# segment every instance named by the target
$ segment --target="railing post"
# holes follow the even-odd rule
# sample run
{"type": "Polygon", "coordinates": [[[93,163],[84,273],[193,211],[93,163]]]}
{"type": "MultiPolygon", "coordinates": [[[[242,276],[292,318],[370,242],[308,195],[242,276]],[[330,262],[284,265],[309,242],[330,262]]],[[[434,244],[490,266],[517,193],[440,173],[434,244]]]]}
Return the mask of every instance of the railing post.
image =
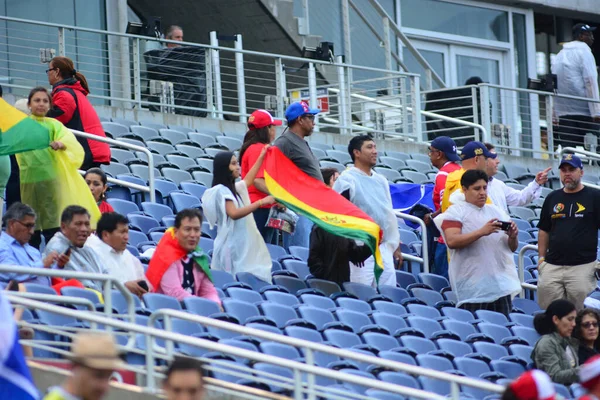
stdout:
{"type": "Polygon", "coordinates": [[[146,334],[146,353],[145,357],[146,365],[146,387],[152,391],[154,391],[156,385],[154,373],[155,360],[154,353],[154,344],[155,342],[154,338],[151,334],[146,334]]]}
{"type": "Polygon", "coordinates": [[[347,124],[347,102],[346,85],[345,68],[343,64],[344,59],[343,56],[336,56],[336,62],[338,65],[337,67],[339,91],[338,95],[339,119],[341,127],[341,134],[343,135],[348,134],[347,124]]]}
{"type": "MultiPolygon", "coordinates": [[[[547,142],[548,152],[553,155],[554,151],[553,124],[554,108],[554,96],[550,95],[545,96],[546,108],[546,114],[547,136],[547,142]]],[[[540,149],[541,151],[541,144],[540,149]]]]}
{"type": "Polygon", "coordinates": [[[58,31],[58,52],[57,56],[66,56],[66,43],[65,32],[65,28],[59,26],[58,31]]]}
{"type": "MultiPolygon", "coordinates": [[[[235,55],[236,75],[237,81],[238,110],[239,114],[239,121],[243,123],[246,121],[246,101],[245,84],[244,67],[243,54],[240,52],[236,52],[235,55]]],[[[235,43],[235,50],[243,50],[242,35],[238,34],[237,33],[235,43]]]]}
{"type": "Polygon", "coordinates": [[[205,50],[205,72],[206,78],[207,100],[207,107],[211,119],[215,119],[216,117],[214,101],[214,86],[213,77],[212,58],[213,54],[212,50],[205,50]]]}
{"type": "MultiPolygon", "coordinates": [[[[223,119],[223,108],[222,87],[221,83],[219,50],[215,49],[211,49],[212,71],[213,73],[214,87],[216,98],[216,105],[217,119],[223,119]]],[[[219,45],[216,31],[210,31],[210,45],[216,47],[219,45]]]]}
{"type": "Polygon", "coordinates": [[[277,105],[276,116],[282,119],[284,118],[285,104],[285,99],[287,96],[286,82],[285,67],[281,58],[277,58],[275,61],[276,90],[277,101],[277,105]]]}
{"type": "MultiPolygon", "coordinates": [[[[111,292],[112,286],[112,282],[109,280],[103,282],[104,312],[107,318],[112,318],[112,296],[111,292]]],[[[112,327],[106,326],[106,330],[109,334],[112,330],[112,327]]]]}
{"type": "MultiPolygon", "coordinates": [[[[486,85],[480,85],[477,87],[480,92],[480,98],[481,120],[480,124],[484,127],[488,136],[490,136],[491,128],[491,119],[489,103],[490,104],[489,98],[490,100],[489,92],[490,88],[486,85]]],[[[475,140],[479,141],[490,142],[491,138],[489,137],[479,137],[479,130],[475,130],[475,140]]]]}
{"type": "MultiPolygon", "coordinates": [[[[342,19],[343,41],[344,44],[343,53],[348,64],[352,64],[352,57],[351,38],[350,21],[349,0],[342,0],[341,3],[342,19]]],[[[349,74],[348,80],[351,79],[349,74]]]]}
{"type": "Polygon", "coordinates": [[[134,38],[133,41],[132,57],[133,59],[133,69],[134,91],[134,97],[136,104],[137,102],[138,109],[142,109],[141,86],[141,80],[140,57],[140,45],[139,38],[134,38]]]}
{"type": "Polygon", "coordinates": [[[472,86],[471,89],[471,99],[473,107],[473,122],[477,124],[481,124],[481,122],[479,116],[479,106],[477,92],[478,89],[477,86],[472,86]]]}
{"type": "MultiPolygon", "coordinates": [[[[412,102],[411,97],[407,88],[411,86],[408,82],[409,77],[403,76],[396,77],[392,75],[389,75],[388,79],[390,90],[389,96],[392,98],[392,91],[393,83],[397,78],[400,89],[400,102],[401,106],[400,110],[402,118],[402,132],[406,135],[410,135],[409,118],[410,112],[408,108],[408,104],[412,102]]],[[[385,112],[384,115],[384,125],[383,127],[385,131],[385,112]]]]}
{"type": "MultiPolygon", "coordinates": [[[[307,388],[308,400],[316,400],[315,389],[316,380],[314,374],[308,374],[307,379],[307,388]]],[[[308,348],[304,348],[305,361],[306,365],[315,365],[314,356],[314,352],[308,348]]]]}
{"type": "MultiPolygon", "coordinates": [[[[383,35],[384,43],[383,43],[385,51],[385,64],[388,71],[392,70],[392,53],[390,39],[390,20],[386,17],[382,17],[383,29],[383,35]]],[[[393,88],[390,81],[389,91],[390,89],[389,95],[393,94],[392,92],[393,88]]]]}
{"type": "Polygon", "coordinates": [[[414,95],[412,102],[412,108],[413,128],[415,136],[421,141],[424,142],[428,140],[428,138],[422,129],[421,112],[420,82],[420,76],[413,76],[410,81],[412,86],[411,90],[414,95]]]}
{"type": "MultiPolygon", "coordinates": [[[[314,63],[310,62],[308,68],[308,82],[309,90],[310,108],[317,108],[316,77],[316,71],[314,63]]],[[[318,115],[315,115],[315,124],[314,131],[317,132],[319,131],[318,119],[318,115]]]]}

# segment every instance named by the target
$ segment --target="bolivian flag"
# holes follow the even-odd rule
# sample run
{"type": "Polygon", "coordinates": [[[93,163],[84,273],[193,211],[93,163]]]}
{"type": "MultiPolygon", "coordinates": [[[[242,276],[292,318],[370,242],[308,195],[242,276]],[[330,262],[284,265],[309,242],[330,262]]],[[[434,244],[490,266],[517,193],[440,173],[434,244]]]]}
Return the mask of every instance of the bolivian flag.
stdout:
{"type": "Polygon", "coordinates": [[[0,98],[0,155],[10,155],[18,153],[41,149],[48,148],[50,144],[50,135],[48,129],[34,120],[27,117],[27,115],[13,107],[0,98]]]}
{"type": "Polygon", "coordinates": [[[154,292],[159,287],[162,277],[171,265],[175,262],[187,256],[193,258],[201,269],[212,282],[213,280],[209,265],[208,258],[203,252],[199,245],[194,252],[190,254],[180,245],[175,235],[174,227],[170,227],[164,234],[160,240],[150,261],[146,274],[148,280],[154,289],[154,292]]]}
{"type": "Polygon", "coordinates": [[[377,281],[383,270],[383,263],[379,249],[379,245],[382,234],[379,226],[362,210],[320,181],[309,176],[302,171],[276,147],[271,147],[268,151],[264,164],[264,178],[268,191],[276,200],[292,210],[306,217],[323,229],[335,235],[362,241],[370,248],[375,257],[375,276],[377,281]]]}

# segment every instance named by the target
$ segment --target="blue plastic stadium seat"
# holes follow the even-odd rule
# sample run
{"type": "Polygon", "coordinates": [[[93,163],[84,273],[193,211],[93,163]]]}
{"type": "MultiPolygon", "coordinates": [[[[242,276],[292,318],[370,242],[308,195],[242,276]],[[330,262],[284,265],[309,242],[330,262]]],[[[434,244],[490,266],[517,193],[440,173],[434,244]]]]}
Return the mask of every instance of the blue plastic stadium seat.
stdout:
{"type": "Polygon", "coordinates": [[[260,350],[265,354],[279,357],[294,361],[295,361],[301,358],[299,351],[295,347],[288,345],[284,344],[275,342],[262,342],[259,346],[260,350]]]}
{"type": "Polygon", "coordinates": [[[156,221],[161,221],[163,217],[172,216],[173,212],[171,208],[165,205],[161,204],[146,202],[141,202],[142,210],[147,214],[154,218],[156,221]]]}
{"type": "Polygon", "coordinates": [[[107,203],[111,205],[115,211],[123,215],[128,215],[129,213],[138,212],[140,211],[138,205],[133,202],[116,198],[107,198],[107,203]]]}
{"type": "Polygon", "coordinates": [[[335,313],[339,321],[351,327],[355,333],[359,333],[366,326],[372,325],[371,319],[365,314],[350,310],[340,308],[335,313]]]}
{"type": "Polygon", "coordinates": [[[531,327],[518,326],[514,326],[510,329],[514,335],[527,341],[530,346],[535,346],[540,337],[536,330],[531,327]]]}
{"type": "Polygon", "coordinates": [[[399,372],[384,371],[379,374],[378,377],[381,381],[395,384],[416,389],[421,389],[421,387],[417,380],[413,377],[405,373],[399,372]]]}
{"type": "Polygon", "coordinates": [[[441,311],[443,315],[448,317],[452,319],[464,322],[470,322],[475,320],[474,315],[470,311],[459,308],[447,307],[443,307],[441,311]]]}
{"type": "Polygon", "coordinates": [[[305,247],[297,246],[290,246],[289,249],[291,255],[300,259],[306,262],[308,259],[309,249],[305,247]]]}
{"type": "Polygon", "coordinates": [[[525,372],[525,368],[520,364],[515,362],[500,360],[491,360],[490,365],[494,371],[502,373],[510,379],[515,379],[525,372]]]}
{"type": "Polygon", "coordinates": [[[294,319],[298,318],[296,311],[291,307],[274,303],[267,301],[261,304],[260,308],[264,316],[274,321],[280,329],[285,327],[288,322],[294,319]]]}
{"type": "Polygon", "coordinates": [[[410,284],[417,283],[417,281],[414,275],[410,273],[404,271],[396,270],[395,273],[396,273],[397,283],[402,288],[406,289],[410,284]]]}
{"type": "Polygon", "coordinates": [[[277,260],[288,255],[287,251],[282,247],[274,244],[266,243],[267,247],[272,259],[277,260]]]}
{"type": "MultiPolygon", "coordinates": [[[[363,371],[356,370],[352,369],[343,369],[339,371],[341,372],[362,377],[366,378],[375,379],[375,377],[370,373],[363,371]]],[[[350,387],[359,394],[364,395],[366,391],[370,388],[350,382],[346,382],[345,384],[350,387]]]]}
{"type": "Polygon", "coordinates": [[[264,363],[257,363],[252,366],[258,378],[263,376],[258,372],[263,372],[269,374],[268,383],[271,392],[276,393],[287,393],[290,391],[285,388],[292,384],[293,375],[291,370],[281,367],[270,364],[264,363]],[[277,376],[279,379],[278,381],[277,376]]]}
{"type": "Polygon", "coordinates": [[[441,314],[436,308],[419,304],[408,304],[407,307],[408,312],[416,315],[417,316],[434,320],[440,318],[441,318],[441,314]]]}
{"type": "Polygon", "coordinates": [[[127,216],[129,220],[131,225],[140,229],[143,233],[147,234],[151,229],[159,227],[160,225],[158,221],[152,217],[143,215],[133,214],[128,214],[127,216]]]}
{"type": "Polygon", "coordinates": [[[437,350],[436,346],[431,340],[415,336],[403,336],[399,338],[401,345],[413,350],[419,354],[425,354],[431,351],[437,350]]]}
{"type": "Polygon", "coordinates": [[[416,361],[411,355],[394,351],[381,351],[378,355],[380,358],[392,361],[399,362],[412,365],[417,365],[416,361]]]}
{"type": "Polygon", "coordinates": [[[509,350],[511,354],[520,358],[527,361],[527,364],[532,363],[531,354],[533,350],[533,347],[519,344],[513,344],[509,346],[509,350]]]}
{"type": "Polygon", "coordinates": [[[386,329],[390,334],[394,335],[398,330],[407,328],[407,325],[404,319],[396,315],[389,314],[382,312],[373,312],[372,317],[373,321],[378,325],[386,329]]]}
{"type": "Polygon", "coordinates": [[[378,287],[379,293],[391,299],[394,303],[401,304],[402,300],[410,297],[410,295],[406,289],[393,286],[386,285],[382,285],[378,287]]]}
{"type": "Polygon", "coordinates": [[[183,300],[183,304],[186,310],[191,313],[196,315],[205,316],[209,316],[216,313],[220,312],[219,304],[211,300],[200,297],[194,296],[190,296],[192,297],[187,297],[183,300]]]}
{"type": "Polygon", "coordinates": [[[493,338],[495,343],[502,344],[502,341],[507,338],[513,336],[509,329],[503,326],[487,323],[479,323],[478,326],[479,331],[493,338]]]}
{"type": "Polygon", "coordinates": [[[527,299],[523,299],[517,297],[513,299],[513,306],[522,310],[527,314],[532,315],[536,312],[541,310],[539,306],[535,301],[527,299]]]}
{"type": "Polygon", "coordinates": [[[250,273],[246,272],[240,272],[236,274],[236,279],[240,282],[244,283],[250,286],[253,290],[258,291],[267,286],[269,286],[269,283],[260,279],[254,275],[250,273]]]}
{"type": "Polygon", "coordinates": [[[450,286],[449,282],[445,277],[431,273],[420,273],[418,276],[421,282],[428,285],[438,292],[445,288],[450,286]]]}
{"type": "Polygon", "coordinates": [[[474,352],[470,344],[464,342],[451,339],[442,338],[436,341],[438,347],[442,350],[447,352],[455,357],[461,357],[474,352]]]}
{"type": "Polygon", "coordinates": [[[427,318],[412,316],[405,319],[411,327],[416,329],[422,332],[428,338],[432,337],[433,333],[443,330],[442,326],[437,322],[433,320],[427,318]]]}
{"type": "Polygon", "coordinates": [[[169,195],[173,204],[174,209],[175,213],[187,208],[201,208],[201,201],[195,196],[189,194],[178,192],[173,192],[169,195]]]}
{"type": "Polygon", "coordinates": [[[509,322],[505,315],[501,313],[496,312],[487,310],[476,310],[475,314],[477,318],[489,323],[499,325],[506,326],[509,322]]]}
{"type": "MultiPolygon", "coordinates": [[[[237,282],[232,275],[225,271],[217,270],[211,270],[214,285],[218,288],[223,288],[227,284],[231,284],[237,282]]],[[[209,240],[204,238],[200,240],[200,244],[209,240]]],[[[212,239],[210,243],[212,244],[212,239]]],[[[212,245],[211,247],[212,250],[212,245]]]]}
{"type": "Polygon", "coordinates": [[[277,291],[269,290],[271,291],[266,291],[263,295],[266,300],[271,301],[275,303],[284,305],[292,307],[295,307],[300,304],[299,300],[295,295],[287,293],[277,291]]]}
{"type": "Polygon", "coordinates": [[[234,287],[230,287],[224,290],[230,298],[243,302],[251,304],[257,304],[262,303],[263,299],[259,293],[255,291],[244,288],[234,287]]]}
{"type": "Polygon", "coordinates": [[[457,320],[453,320],[449,319],[451,320],[446,320],[442,321],[442,324],[445,329],[458,335],[462,341],[466,341],[469,335],[477,333],[477,331],[474,326],[469,323],[457,320]]]}
{"type": "Polygon", "coordinates": [[[301,317],[316,326],[319,331],[323,330],[327,324],[332,323],[336,321],[332,313],[328,310],[314,307],[307,305],[303,305],[298,307],[298,312],[301,317]]]}
{"type": "Polygon", "coordinates": [[[407,311],[405,307],[399,304],[387,302],[388,301],[373,301],[372,306],[373,310],[380,311],[384,313],[390,314],[394,316],[401,316],[407,314],[407,311]]]}
{"type": "Polygon", "coordinates": [[[199,240],[199,245],[206,254],[212,254],[212,253],[214,246],[214,240],[209,238],[203,237],[199,240]]]}
{"type": "Polygon", "coordinates": [[[370,313],[372,309],[368,303],[364,301],[351,298],[347,297],[341,297],[336,299],[338,306],[347,309],[365,313],[370,313]]]}
{"type": "MultiPolygon", "coordinates": [[[[218,342],[222,344],[231,346],[244,349],[249,351],[258,352],[258,347],[254,344],[248,341],[235,339],[223,339],[218,342]]],[[[233,356],[236,360],[238,362],[246,364],[250,364],[250,360],[242,357],[233,356]]]]}
{"type": "Polygon", "coordinates": [[[357,346],[362,344],[360,337],[354,333],[335,329],[326,329],[323,333],[325,339],[332,344],[341,348],[350,348],[354,346],[357,346]]]}
{"type": "Polygon", "coordinates": [[[222,303],[225,311],[229,314],[235,317],[241,324],[245,324],[252,321],[254,317],[255,318],[261,315],[259,310],[257,306],[253,304],[246,302],[233,299],[224,299],[222,303]]]}
{"type": "Polygon", "coordinates": [[[327,296],[331,296],[329,295],[336,293],[341,292],[341,289],[337,283],[320,279],[312,278],[306,280],[308,287],[319,290],[327,296]]]}
{"type": "Polygon", "coordinates": [[[353,282],[345,282],[343,285],[344,290],[354,295],[360,299],[360,300],[367,301],[371,298],[378,295],[376,291],[373,287],[364,284],[353,282]]]}
{"type": "Polygon", "coordinates": [[[334,301],[327,297],[311,294],[302,294],[299,299],[306,305],[327,310],[335,309],[337,307],[334,301]]]}
{"type": "MultiPolygon", "coordinates": [[[[94,306],[98,305],[100,304],[100,300],[96,292],[86,289],[74,287],[62,287],[61,290],[61,294],[65,296],[75,297],[89,300],[94,306]]],[[[88,307],[81,305],[77,305],[76,308],[84,310],[88,310],[88,307]]]]}
{"type": "MultiPolygon", "coordinates": [[[[298,260],[289,259],[282,261],[282,267],[287,270],[294,272],[300,279],[304,280],[310,275],[310,271],[306,262],[298,260]]],[[[273,259],[278,259],[274,257],[274,253],[271,253],[273,259]]]]}
{"type": "Polygon", "coordinates": [[[379,351],[389,351],[395,348],[399,347],[397,340],[393,337],[389,335],[375,332],[365,332],[362,336],[363,341],[367,344],[375,348],[379,351]]]}
{"type": "Polygon", "coordinates": [[[509,316],[511,321],[519,325],[529,328],[534,328],[533,321],[534,317],[532,315],[516,313],[510,313],[509,316]]]}
{"type": "Polygon", "coordinates": [[[181,305],[177,299],[173,297],[161,294],[155,293],[147,293],[142,296],[144,304],[149,310],[153,311],[161,309],[165,309],[182,310],[181,305]]]}
{"type": "Polygon", "coordinates": [[[413,296],[423,301],[430,306],[435,306],[438,302],[445,301],[440,293],[433,290],[422,288],[412,288],[411,292],[413,296]]]}

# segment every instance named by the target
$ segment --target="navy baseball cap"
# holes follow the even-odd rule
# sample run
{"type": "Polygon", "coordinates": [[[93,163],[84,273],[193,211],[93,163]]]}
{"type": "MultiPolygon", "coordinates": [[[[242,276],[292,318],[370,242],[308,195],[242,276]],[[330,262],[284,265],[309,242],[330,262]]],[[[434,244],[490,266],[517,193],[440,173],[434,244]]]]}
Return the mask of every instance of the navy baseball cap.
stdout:
{"type": "Polygon", "coordinates": [[[461,152],[461,159],[465,160],[473,158],[477,156],[482,156],[493,159],[497,158],[497,154],[491,153],[482,142],[476,141],[471,141],[464,146],[461,152]]]}
{"type": "Polygon", "coordinates": [[[583,169],[583,164],[581,160],[578,156],[571,154],[565,154],[562,158],[559,165],[559,169],[562,165],[566,164],[570,165],[575,168],[578,168],[583,169]]]}
{"type": "Polygon", "coordinates": [[[431,141],[430,147],[434,148],[443,152],[449,161],[453,161],[455,162],[460,161],[460,157],[457,153],[457,149],[456,144],[452,138],[445,136],[440,136],[431,141]]]}
{"type": "Polygon", "coordinates": [[[294,120],[303,115],[314,115],[318,114],[321,110],[314,108],[310,108],[307,102],[303,101],[295,102],[289,105],[285,112],[285,116],[288,123],[294,120]]]}
{"type": "Polygon", "coordinates": [[[587,24],[581,23],[577,23],[579,24],[574,25],[572,29],[573,36],[574,35],[578,35],[585,32],[594,32],[596,29],[596,27],[593,27],[587,24]]]}

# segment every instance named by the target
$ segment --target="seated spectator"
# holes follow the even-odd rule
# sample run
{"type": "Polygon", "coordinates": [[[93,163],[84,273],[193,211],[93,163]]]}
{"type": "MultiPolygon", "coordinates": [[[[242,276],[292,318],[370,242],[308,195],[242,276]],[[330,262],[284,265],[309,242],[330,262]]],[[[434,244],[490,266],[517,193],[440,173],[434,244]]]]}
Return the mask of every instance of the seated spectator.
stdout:
{"type": "Polygon", "coordinates": [[[248,187],[252,185],[267,152],[268,145],[264,145],[261,152],[256,161],[243,180],[236,182],[240,175],[240,167],[236,156],[230,152],[219,152],[214,159],[212,188],[206,191],[202,197],[202,205],[204,214],[211,227],[217,225],[217,231],[212,258],[212,269],[222,270],[234,275],[240,272],[248,272],[267,282],[271,283],[271,273],[272,263],[270,255],[264,240],[259,231],[252,213],[264,205],[274,204],[275,200],[271,195],[251,203],[248,193],[248,187]]]}
{"type": "Polygon", "coordinates": [[[554,385],[547,374],[545,372],[538,370],[532,370],[524,373],[518,378],[509,384],[502,396],[501,400],[555,400],[556,392],[554,385]]]}
{"type": "Polygon", "coordinates": [[[48,394],[42,399],[47,400],[69,400],[84,399],[89,400],[93,399],[100,400],[106,395],[110,388],[111,377],[114,371],[126,367],[120,358],[119,351],[113,337],[107,333],[79,333],[73,341],[69,358],[72,364],[71,373],[61,386],[50,387],[48,394]]]}
{"type": "Polygon", "coordinates": [[[578,342],[571,337],[575,325],[576,311],[574,304],[567,300],[560,299],[552,302],[544,312],[536,315],[534,319],[534,326],[537,332],[542,336],[536,344],[531,356],[536,368],[546,372],[554,382],[566,385],[578,382],[579,365],[578,358],[578,342]]]}
{"type": "Polygon", "coordinates": [[[166,400],[182,400],[181,394],[185,393],[185,399],[190,400],[201,400],[204,398],[203,375],[203,370],[202,363],[194,358],[182,357],[176,356],[167,369],[165,373],[165,378],[162,385],[165,393],[166,400]]]}
{"type": "Polygon", "coordinates": [[[119,280],[133,294],[140,297],[148,291],[149,287],[145,277],[144,269],[140,261],[127,249],[127,245],[129,238],[129,220],[123,215],[113,212],[104,213],[98,222],[96,233],[89,236],[84,247],[94,250],[102,262],[108,273],[119,280]]]}
{"type": "MultiPolygon", "coordinates": [[[[311,273],[315,278],[332,281],[336,283],[341,287],[343,283],[350,281],[350,262],[358,266],[363,266],[364,261],[371,256],[372,253],[368,246],[358,244],[356,241],[332,234],[314,224],[310,236],[310,242],[309,255],[307,263],[311,273]]],[[[335,168],[326,168],[321,170],[323,175],[323,179],[327,186],[332,187],[334,182],[340,174],[335,168]]],[[[342,196],[347,195],[349,192],[343,192],[342,196]]]]}
{"type": "Polygon", "coordinates": [[[92,193],[101,213],[115,212],[112,206],[106,202],[106,191],[108,190],[107,179],[107,175],[102,169],[98,168],[92,168],[87,170],[84,176],[84,178],[92,193]]]}
{"type": "Polygon", "coordinates": [[[204,297],[220,304],[220,299],[212,281],[207,257],[198,246],[201,235],[202,213],[197,209],[185,209],[176,214],[174,226],[167,230],[161,239],[153,255],[146,273],[147,280],[155,292],[165,294],[176,298],[180,301],[187,297],[194,296],[204,297]]]}
{"type": "Polygon", "coordinates": [[[40,248],[42,234],[47,243],[60,228],[60,217],[63,210],[69,205],[76,204],[85,208],[89,211],[92,217],[92,224],[94,228],[100,213],[94,199],[78,171],[84,156],[84,151],[73,134],[61,123],[55,119],[45,117],[51,105],[50,95],[44,87],[36,87],[29,92],[28,105],[31,109],[31,118],[48,129],[50,145],[48,148],[15,154],[20,170],[20,189],[22,202],[31,206],[38,214],[37,229],[31,241],[32,246],[40,248]]]}
{"type": "MultiPolygon", "coordinates": [[[[90,218],[89,212],[84,207],[72,205],[64,209],[61,216],[61,222],[60,231],[56,233],[46,246],[44,250],[44,256],[54,252],[61,254],[71,255],[69,261],[64,265],[64,269],[74,271],[101,274],[109,274],[96,252],[90,248],[84,246],[91,233],[90,218]]],[[[102,282],[97,282],[87,279],[80,279],[81,283],[87,288],[93,289],[98,291],[102,291],[102,282]]]]}
{"type": "Polygon", "coordinates": [[[449,271],[450,283],[458,299],[457,306],[473,312],[477,310],[491,310],[508,315],[512,310],[512,298],[520,292],[521,287],[514,261],[513,253],[518,245],[518,228],[505,212],[493,205],[486,204],[488,179],[486,172],[474,169],[464,172],[461,178],[462,191],[466,201],[453,204],[443,213],[434,218],[434,222],[442,234],[450,255],[449,271]],[[508,222],[506,231],[501,229],[502,221],[508,222]]]}
{"type": "Polygon", "coordinates": [[[598,400],[600,397],[600,355],[595,355],[588,360],[580,367],[579,376],[581,385],[587,392],[587,394],[579,398],[579,400],[598,400]]]}
{"type": "MultiPolygon", "coordinates": [[[[30,245],[29,243],[34,231],[36,223],[36,213],[30,206],[17,202],[10,206],[4,217],[6,229],[0,236],[0,264],[32,267],[33,268],[51,268],[55,267],[62,268],[69,260],[69,256],[65,254],[61,254],[55,251],[49,251],[43,258],[38,250],[30,245]]],[[[0,288],[4,288],[12,281],[18,283],[34,283],[49,286],[51,285],[51,278],[46,276],[39,276],[31,274],[0,273],[0,288]]]]}
{"type": "MultiPolygon", "coordinates": [[[[86,78],[81,72],[76,71],[72,60],[66,57],[57,56],[50,61],[47,71],[48,82],[52,85],[52,100],[53,106],[47,117],[55,118],[70,129],[81,131],[104,138],[106,137],[100,120],[95,110],[87,97],[90,92],[86,78]]],[[[109,145],[102,142],[77,136],[77,139],[83,148],[85,153],[80,169],[87,170],[93,167],[98,167],[102,164],[110,164],[111,156],[109,145]]]]}
{"type": "Polygon", "coordinates": [[[600,316],[596,310],[588,308],[582,310],[577,314],[576,321],[576,325],[572,335],[575,338],[579,340],[579,352],[578,350],[579,366],[595,355],[599,354],[598,349],[600,348],[599,337],[599,328],[600,316]]]}

